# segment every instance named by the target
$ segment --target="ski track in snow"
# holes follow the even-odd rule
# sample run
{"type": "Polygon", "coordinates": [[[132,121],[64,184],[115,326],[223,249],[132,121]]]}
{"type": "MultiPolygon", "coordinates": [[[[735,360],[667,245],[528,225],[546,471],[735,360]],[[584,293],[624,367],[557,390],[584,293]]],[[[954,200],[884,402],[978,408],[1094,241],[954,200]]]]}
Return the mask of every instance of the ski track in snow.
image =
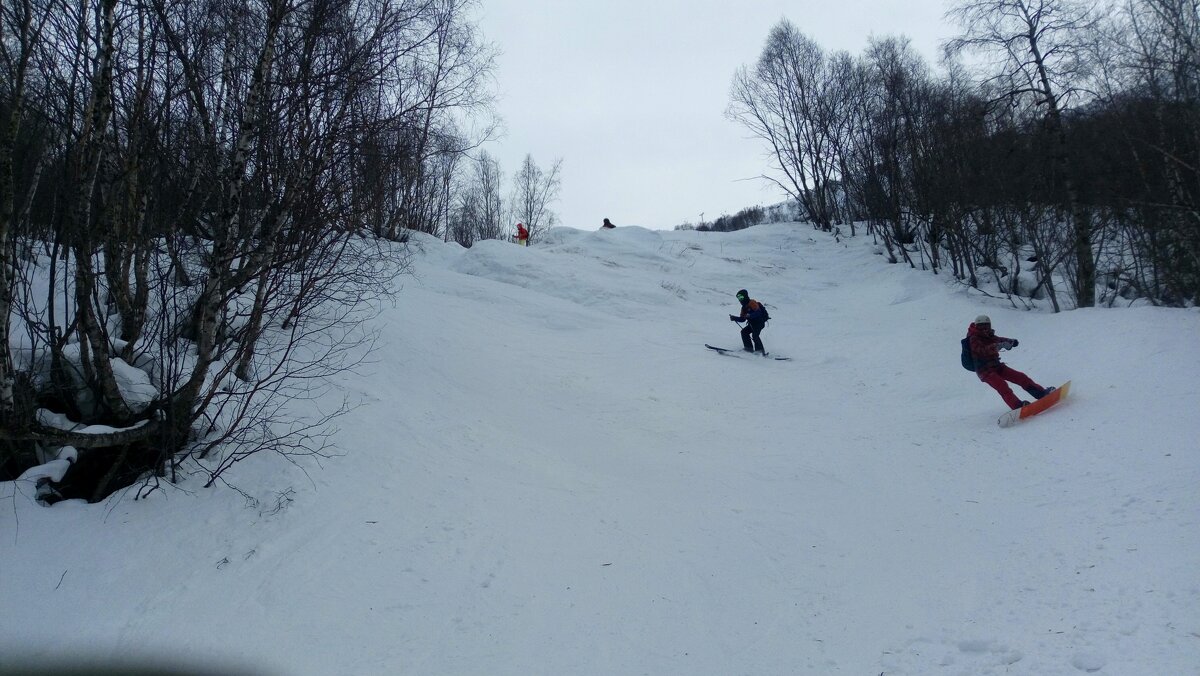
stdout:
{"type": "Polygon", "coordinates": [[[1054,313],[1018,311],[930,274],[883,262],[864,237],[838,242],[805,226],[780,224],[731,233],[555,230],[532,248],[483,241],[469,251],[425,237],[396,305],[378,319],[384,340],[372,366],[343,379],[324,406],[348,396],[360,405],[338,422],[340,456],[296,467],[266,455],[237,465],[230,479],[259,503],[192,483],[138,502],[118,495],[101,505],[35,506],[19,484],[0,486],[0,662],[79,655],[102,661],[141,655],[280,674],[827,674],[907,676],[1200,674],[1200,364],[1195,352],[1200,312],[1144,307],[1054,313]],[[958,341],[979,312],[990,313],[999,333],[1022,341],[1004,360],[1046,386],[1074,380],[1068,401],[1005,431],[995,426],[1003,402],[958,365],[958,341]],[[741,287],[770,307],[766,346],[793,361],[723,358],[703,345],[738,345],[734,292],[741,287]]]}

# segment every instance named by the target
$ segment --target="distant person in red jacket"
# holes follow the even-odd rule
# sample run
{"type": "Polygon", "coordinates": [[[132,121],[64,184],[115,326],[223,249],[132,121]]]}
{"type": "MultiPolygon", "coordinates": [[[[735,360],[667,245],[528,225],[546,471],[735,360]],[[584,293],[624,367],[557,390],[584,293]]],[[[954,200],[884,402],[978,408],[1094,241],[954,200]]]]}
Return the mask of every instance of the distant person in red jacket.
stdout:
{"type": "Polygon", "coordinates": [[[529,238],[529,230],[521,223],[517,223],[517,241],[519,245],[526,246],[529,238]]]}
{"type": "Polygon", "coordinates": [[[1010,389],[1008,381],[1018,385],[1036,399],[1040,399],[1055,389],[1042,387],[1025,374],[1009,367],[1001,362],[999,355],[999,349],[1012,349],[1019,344],[1019,340],[997,336],[992,328],[990,318],[980,314],[968,328],[968,339],[971,356],[974,361],[975,371],[979,379],[996,390],[1011,409],[1017,409],[1029,403],[1017,398],[1010,389]]]}
{"type": "Polygon", "coordinates": [[[608,218],[604,218],[602,223],[601,229],[611,229],[617,227],[610,222],[608,218]]]}

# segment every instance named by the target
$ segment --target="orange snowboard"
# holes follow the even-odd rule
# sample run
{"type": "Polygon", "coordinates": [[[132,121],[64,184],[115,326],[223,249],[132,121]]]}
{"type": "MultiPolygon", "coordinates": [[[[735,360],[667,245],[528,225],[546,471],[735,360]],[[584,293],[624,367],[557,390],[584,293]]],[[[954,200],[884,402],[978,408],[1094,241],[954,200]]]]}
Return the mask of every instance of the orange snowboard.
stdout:
{"type": "Polygon", "coordinates": [[[1023,420],[1038,414],[1053,406],[1067,396],[1070,389],[1071,381],[1067,381],[1063,385],[1044,397],[1023,407],[1007,412],[998,419],[999,427],[1009,427],[1018,421],[1023,420]]]}

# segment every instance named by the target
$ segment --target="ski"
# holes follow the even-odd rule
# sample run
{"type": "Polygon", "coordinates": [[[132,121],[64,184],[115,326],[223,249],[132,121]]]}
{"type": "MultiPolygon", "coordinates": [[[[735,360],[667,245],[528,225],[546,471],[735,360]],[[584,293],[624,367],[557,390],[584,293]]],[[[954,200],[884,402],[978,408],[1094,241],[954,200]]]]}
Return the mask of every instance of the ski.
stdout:
{"type": "MultiPolygon", "coordinates": [[[[709,344],[705,344],[706,348],[713,350],[720,354],[728,356],[749,356],[752,354],[746,352],[742,349],[735,349],[718,347],[709,344]]],[[[791,357],[773,356],[768,352],[762,355],[763,357],[781,361],[790,361],[791,357]]]]}

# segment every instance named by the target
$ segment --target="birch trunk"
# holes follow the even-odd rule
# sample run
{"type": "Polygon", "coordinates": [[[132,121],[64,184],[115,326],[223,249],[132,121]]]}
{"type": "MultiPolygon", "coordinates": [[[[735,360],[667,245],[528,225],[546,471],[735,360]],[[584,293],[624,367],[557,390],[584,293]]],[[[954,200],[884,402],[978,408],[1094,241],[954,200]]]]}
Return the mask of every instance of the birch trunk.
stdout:
{"type": "MultiPolygon", "coordinates": [[[[227,177],[226,200],[219,221],[218,237],[209,260],[206,279],[196,306],[195,319],[195,337],[197,357],[189,378],[174,395],[168,410],[175,442],[182,444],[187,438],[209,369],[217,358],[217,334],[222,307],[231,276],[230,263],[239,255],[234,250],[240,229],[241,207],[251,142],[261,127],[261,105],[266,96],[267,74],[274,59],[276,39],[287,10],[283,1],[273,6],[263,47],[256,65],[246,100],[244,116],[227,177]]],[[[202,99],[202,92],[194,91],[195,98],[202,99]]]]}
{"type": "Polygon", "coordinates": [[[97,305],[99,300],[95,284],[96,274],[93,266],[92,215],[91,204],[96,185],[101,179],[101,166],[105,155],[104,134],[113,111],[112,91],[112,71],[117,0],[104,0],[101,6],[101,30],[95,70],[92,77],[92,90],[77,150],[77,176],[79,180],[72,217],[74,251],[76,259],[75,278],[78,328],[87,343],[82,353],[84,371],[92,388],[106,410],[122,422],[131,422],[132,412],[124,401],[116,382],[111,363],[111,345],[97,305]]]}

